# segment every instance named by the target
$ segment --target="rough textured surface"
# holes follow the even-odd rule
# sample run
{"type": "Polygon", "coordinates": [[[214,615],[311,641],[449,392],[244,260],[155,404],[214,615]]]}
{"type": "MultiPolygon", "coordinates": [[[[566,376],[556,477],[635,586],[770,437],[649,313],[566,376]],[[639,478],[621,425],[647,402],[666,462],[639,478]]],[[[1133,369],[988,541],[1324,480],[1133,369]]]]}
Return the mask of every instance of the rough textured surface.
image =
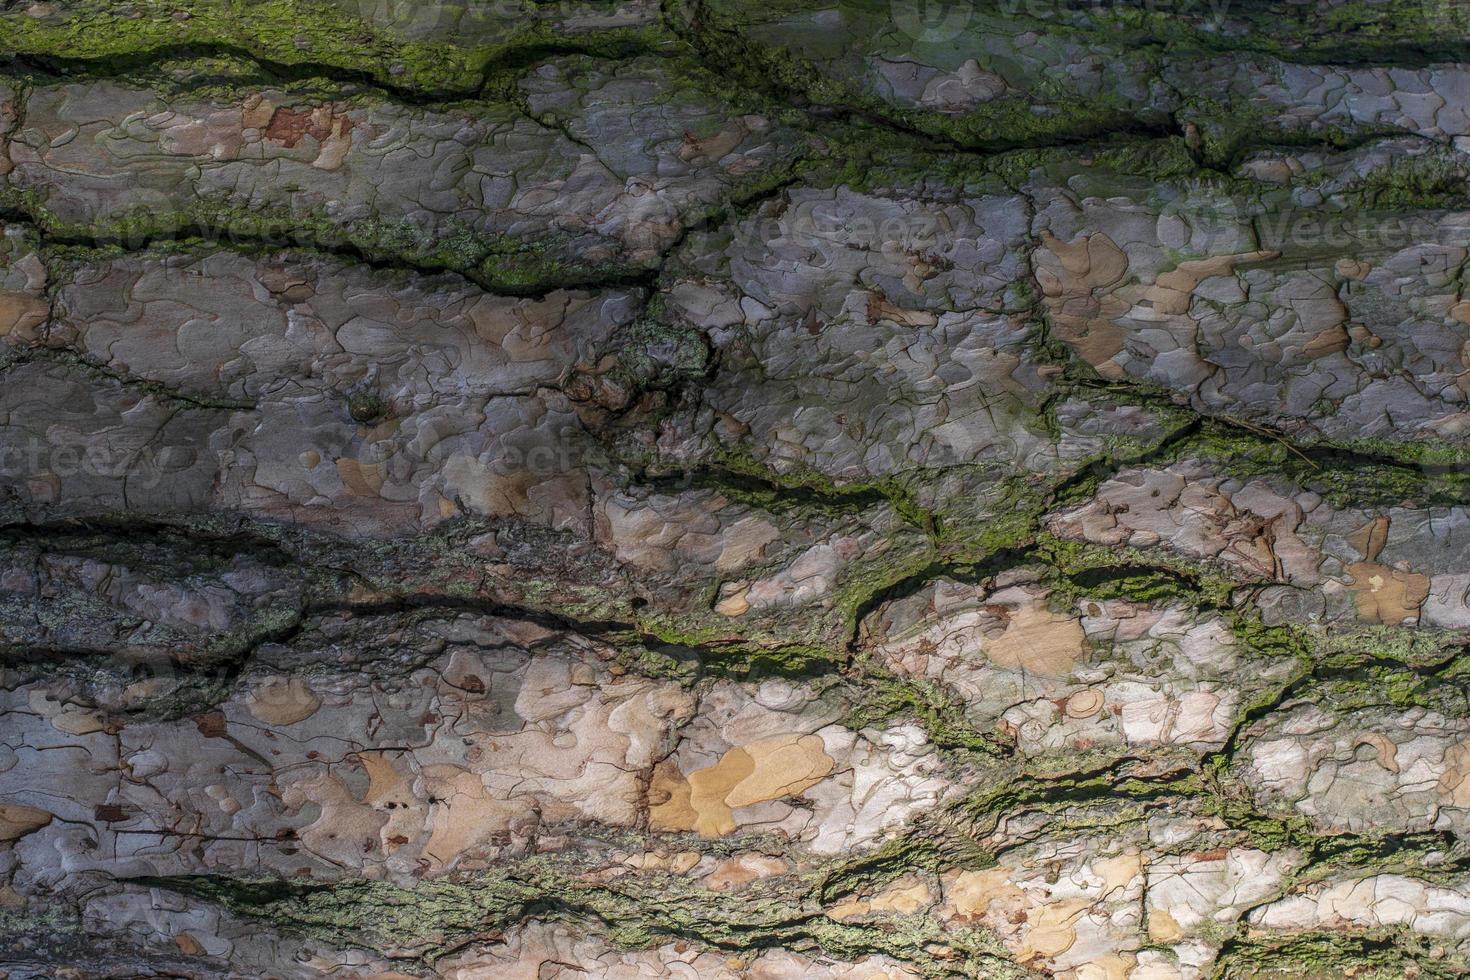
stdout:
{"type": "Polygon", "coordinates": [[[1397,978],[1470,974],[1470,11],[1455,0],[1243,0],[1171,4],[837,0],[16,0],[0,7],[0,976],[19,978],[183,977],[761,980],[1397,978]]]}

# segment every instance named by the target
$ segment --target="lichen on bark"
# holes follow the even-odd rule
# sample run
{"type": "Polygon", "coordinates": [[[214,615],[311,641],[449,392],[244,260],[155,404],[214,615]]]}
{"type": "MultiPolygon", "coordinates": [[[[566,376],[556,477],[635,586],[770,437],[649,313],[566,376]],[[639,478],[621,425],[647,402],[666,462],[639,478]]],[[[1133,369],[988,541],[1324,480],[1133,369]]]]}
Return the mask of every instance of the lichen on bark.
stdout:
{"type": "Polygon", "coordinates": [[[0,5],[0,885],[0,969],[7,977],[621,977],[1150,980],[1265,977],[1454,977],[1470,973],[1470,545],[1470,252],[1470,14],[1455,0],[1224,0],[1167,4],[870,0],[24,0],[0,5]]]}

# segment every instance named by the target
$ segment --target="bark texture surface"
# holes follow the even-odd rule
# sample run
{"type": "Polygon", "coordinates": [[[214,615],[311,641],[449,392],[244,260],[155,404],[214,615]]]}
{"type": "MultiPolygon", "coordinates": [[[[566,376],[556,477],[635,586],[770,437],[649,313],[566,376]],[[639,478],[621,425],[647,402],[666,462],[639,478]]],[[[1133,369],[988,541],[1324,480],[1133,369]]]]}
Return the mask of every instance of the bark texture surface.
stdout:
{"type": "Polygon", "coordinates": [[[1079,4],[1048,0],[4,0],[0,18],[0,971],[8,979],[120,977],[817,980],[1456,977],[1470,970],[1470,11],[1453,0],[1238,0],[1079,4]]]}

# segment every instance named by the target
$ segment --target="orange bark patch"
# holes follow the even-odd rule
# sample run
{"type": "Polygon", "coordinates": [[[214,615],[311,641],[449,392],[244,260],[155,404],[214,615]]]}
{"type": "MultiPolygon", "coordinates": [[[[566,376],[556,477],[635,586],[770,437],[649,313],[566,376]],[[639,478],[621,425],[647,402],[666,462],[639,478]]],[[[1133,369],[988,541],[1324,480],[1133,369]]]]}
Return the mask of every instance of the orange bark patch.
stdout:
{"type": "Polygon", "coordinates": [[[672,767],[659,767],[650,786],[650,799],[657,800],[650,810],[651,827],[656,830],[693,830],[705,837],[717,837],[735,831],[734,809],[800,794],[831,773],[835,761],[826,754],[823,741],[816,735],[781,735],[729,749],[714,766],[695,771],[685,779],[672,767]]]}
{"type": "Polygon", "coordinates": [[[348,115],[340,114],[331,106],[324,106],[304,111],[279,106],[272,114],[264,133],[267,139],[280,143],[288,148],[295,148],[304,136],[309,136],[321,143],[333,136],[345,136],[351,133],[354,123],[348,115]]]}
{"type": "Polygon", "coordinates": [[[1037,278],[1043,290],[1052,323],[1058,337],[1105,377],[1122,378],[1122,369],[1111,360],[1123,350],[1124,332],[1112,320],[1128,311],[1131,305],[1128,301],[1111,293],[1123,280],[1129,269],[1128,257],[1107,235],[1100,233],[1084,236],[1074,242],[1063,242],[1047,231],[1042,231],[1044,251],[1038,254],[1037,278]]]}
{"type": "Polygon", "coordinates": [[[321,702],[304,681],[298,678],[275,677],[254,688],[247,696],[246,705],[253,718],[272,725],[290,725],[308,718],[319,709],[321,702]]]}
{"type": "Polygon", "coordinates": [[[1371,562],[1362,562],[1349,565],[1346,570],[1353,580],[1351,586],[1358,616],[1362,619],[1387,625],[1396,625],[1417,622],[1420,609],[1428,596],[1430,583],[1427,576],[1371,562]]]}
{"type": "Polygon", "coordinates": [[[1470,741],[1456,744],[1447,750],[1444,757],[1446,769],[1438,784],[1439,791],[1451,805],[1462,807],[1470,807],[1470,741]]]}
{"type": "Polygon", "coordinates": [[[986,643],[984,649],[985,656],[997,665],[1052,677],[1064,677],[1070,674],[1085,652],[1085,638],[1079,620],[1054,613],[1040,605],[1025,607],[1010,613],[1009,623],[1001,636],[986,643]]]}
{"type": "Polygon", "coordinates": [[[0,334],[24,341],[36,341],[39,337],[39,328],[48,320],[49,308],[45,298],[26,292],[0,290],[0,334]]]}
{"type": "Polygon", "coordinates": [[[12,841],[48,825],[54,816],[50,813],[37,808],[18,804],[0,804],[0,841],[12,841]]]}

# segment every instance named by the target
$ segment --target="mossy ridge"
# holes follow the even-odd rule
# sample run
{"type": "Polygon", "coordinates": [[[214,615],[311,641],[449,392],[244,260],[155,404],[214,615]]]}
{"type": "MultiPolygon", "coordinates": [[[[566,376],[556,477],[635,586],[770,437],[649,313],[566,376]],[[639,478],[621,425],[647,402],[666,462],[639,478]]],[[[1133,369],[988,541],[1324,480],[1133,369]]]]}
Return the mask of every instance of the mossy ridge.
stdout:
{"type": "MultiPolygon", "coordinates": [[[[640,262],[622,258],[588,263],[574,258],[576,241],[565,235],[528,237],[450,228],[429,235],[408,221],[372,218],[342,224],[322,210],[301,211],[242,206],[226,200],[204,198],[168,211],[141,205],[88,224],[63,222],[48,208],[46,196],[36,190],[0,186],[0,220],[27,223],[39,231],[43,246],[64,256],[104,258],[146,249],[180,253],[223,248],[255,256],[290,250],[327,253],[377,267],[432,274],[452,271],[500,295],[538,297],[559,289],[607,287],[652,287],[659,279],[669,256],[681,245],[683,235],[658,256],[640,262]]],[[[735,182],[707,204],[689,209],[682,217],[685,231],[719,224],[797,181],[816,159],[811,148],[798,140],[768,167],[735,182]]],[[[681,370],[700,373],[703,360],[681,365],[681,370]]]]}
{"type": "Polygon", "coordinates": [[[802,636],[804,630],[799,626],[793,627],[794,637],[759,628],[748,630],[721,629],[720,624],[692,625],[675,616],[644,613],[639,614],[636,625],[624,635],[640,646],[629,662],[653,667],[655,673],[667,676],[689,675],[692,668],[677,666],[694,658],[693,674],[753,681],[771,678],[807,679],[833,673],[843,666],[845,656],[837,643],[821,643],[820,629],[810,631],[819,635],[809,638],[802,636]]]}
{"type": "Polygon", "coordinates": [[[841,723],[854,730],[885,726],[899,720],[911,720],[920,725],[929,741],[961,762],[975,757],[995,757],[1008,754],[1014,746],[1000,731],[982,732],[969,721],[963,701],[935,682],[899,675],[887,670],[865,655],[860,655],[848,683],[853,690],[852,706],[841,723]]]}
{"type": "Polygon", "coordinates": [[[933,530],[935,515],[918,503],[911,483],[903,476],[844,481],[835,479],[813,467],[797,464],[775,468],[760,459],[747,447],[739,445],[713,447],[708,465],[696,473],[708,476],[731,487],[732,493],[746,494],[751,502],[777,512],[797,501],[824,509],[848,512],[855,508],[866,508],[885,500],[895,513],[920,530],[933,530]]]}
{"type": "Polygon", "coordinates": [[[1354,933],[1316,932],[1283,935],[1266,933],[1246,934],[1225,944],[1212,974],[1212,980],[1331,980],[1336,977],[1357,980],[1402,980],[1410,976],[1423,980],[1462,977],[1470,970],[1470,963],[1460,954],[1446,954],[1444,947],[1433,940],[1404,930],[1378,929],[1354,933]]]}
{"type": "Polygon", "coordinates": [[[1372,440],[1302,442],[1258,427],[1243,427],[1230,418],[1215,418],[1194,439],[1175,448],[1176,459],[1199,458],[1220,465],[1222,475],[1244,478],[1281,479],[1318,493],[1335,506],[1368,508],[1457,506],[1470,502],[1470,449],[1449,442],[1406,443],[1372,440]]]}
{"type": "MultiPolygon", "coordinates": [[[[710,86],[749,98],[774,86],[806,94],[815,103],[848,108],[857,114],[887,121],[911,136],[926,136],[956,145],[992,149],[1092,139],[1122,132],[1168,136],[1168,119],[1141,116],[1138,110],[1107,96],[1083,97],[1053,91],[1048,113],[1038,115],[1025,100],[1005,100],[959,117],[895,107],[820,75],[799,58],[744,38],[737,17],[724,15],[701,0],[672,5],[661,24],[563,35],[550,22],[507,17],[504,40],[466,47],[446,41],[405,40],[392,30],[354,17],[327,0],[195,0],[187,7],[158,0],[102,0],[83,16],[60,24],[17,15],[0,18],[0,41],[22,57],[37,58],[70,71],[124,73],[144,68],[166,56],[208,53],[221,58],[257,58],[269,72],[302,78],[338,71],[345,81],[367,82],[411,101],[478,97],[498,87],[486,81],[513,74],[550,57],[573,55],[618,59],[650,54],[680,58],[710,86]],[[701,63],[713,57],[727,70],[724,84],[701,63]],[[696,57],[679,54],[691,47],[696,57]]],[[[1152,61],[1165,44],[1181,44],[1180,18],[1156,13],[1112,9],[1097,13],[1097,23],[1085,30],[1023,16],[1014,22],[1090,38],[1099,30],[1116,36],[1145,34],[1135,47],[1152,61]],[[1163,26],[1170,28],[1154,38],[1148,31],[1163,26]]],[[[1233,45],[1225,35],[1195,31],[1191,36],[1199,52],[1269,50],[1284,56],[1300,56],[1306,49],[1291,45],[1233,45]]],[[[1238,110],[1200,112],[1200,120],[1239,134],[1252,132],[1251,120],[1223,124],[1238,110]]],[[[1383,28],[1396,22],[1381,9],[1364,7],[1368,21],[1383,28]]],[[[1443,31],[1411,33],[1418,51],[1426,41],[1443,41],[1443,31]]],[[[1361,22],[1345,36],[1362,37],[1361,22]]]]}
{"type": "Polygon", "coordinates": [[[1399,161],[1393,168],[1376,168],[1365,175],[1360,185],[1345,196],[1346,203],[1360,208],[1390,211],[1463,209],[1470,205],[1470,166],[1461,154],[1444,149],[1399,161]]]}
{"type": "Polygon", "coordinates": [[[132,70],[174,53],[204,52],[251,57],[273,71],[331,73],[371,82],[408,99],[463,98],[479,94],[487,74],[499,67],[529,64],[551,54],[578,53],[616,57],[663,48],[668,40],[656,26],[616,28],[566,35],[548,20],[529,22],[523,17],[505,17],[503,24],[488,25],[495,39],[464,45],[452,43],[455,32],[446,28],[444,40],[408,38],[390,28],[357,17],[328,0],[92,0],[81,15],[58,20],[30,18],[19,12],[0,18],[0,46],[22,58],[35,58],[63,69],[112,73],[132,70]]]}
{"type": "Polygon", "coordinates": [[[1060,384],[1064,391],[1098,391],[1120,401],[1198,419],[1198,427],[1154,454],[1151,464],[1164,466],[1193,458],[1217,464],[1222,476],[1282,480],[1318,493],[1336,507],[1413,505],[1444,506],[1470,503],[1470,447],[1446,440],[1395,441],[1376,438],[1341,440],[1302,437],[1226,413],[1202,412],[1190,406],[1184,394],[1153,382],[1135,380],[1117,381],[1100,379],[1090,367],[1072,355],[1060,384]]]}
{"type": "Polygon", "coordinates": [[[1204,94],[1189,94],[1175,116],[1198,129],[1198,137],[1194,152],[1204,166],[1221,174],[1232,174],[1249,153],[1263,149],[1321,150],[1342,152],[1382,139],[1406,135],[1404,131],[1388,126],[1360,126],[1350,129],[1337,125],[1324,125],[1313,129],[1285,127],[1267,108],[1243,102],[1222,102],[1204,94]]]}
{"type": "Polygon", "coordinates": [[[538,296],[560,288],[647,285],[657,270],[649,264],[585,263],[559,257],[567,250],[562,243],[482,234],[466,229],[429,237],[405,221],[364,220],[343,226],[321,213],[278,212],[205,200],[185,209],[160,212],[140,207],[93,224],[77,225],[58,220],[38,193],[0,187],[0,212],[38,227],[47,247],[68,250],[72,256],[114,256],[145,249],[163,249],[174,254],[226,249],[250,255],[270,255],[284,250],[317,251],[373,265],[431,274],[454,271],[492,292],[513,296],[538,296]]]}
{"type": "Polygon", "coordinates": [[[1402,65],[1461,60],[1470,45],[1470,20],[1446,3],[1439,12],[1417,0],[1366,0],[1336,5],[1323,14],[1317,8],[1291,3],[1226,4],[1210,0],[1179,0],[1173,3],[1120,2],[1076,7],[1064,4],[1031,5],[1010,0],[976,0],[976,9],[1017,9],[1031,15],[1037,24],[1064,25],[1080,31],[1088,30],[1149,45],[1167,45],[1186,54],[1229,53],[1265,54],[1306,63],[1385,62],[1402,65]]]}
{"type": "MultiPolygon", "coordinates": [[[[1005,561],[1036,560],[1055,572],[1047,577],[1060,596],[1143,599],[1184,603],[1193,608],[1227,609],[1234,583],[1209,564],[1084,545],[1037,534],[1036,520],[1047,508],[1036,498],[1009,527],[1003,521],[989,530],[996,536],[971,550],[950,548],[946,559],[927,549],[897,551],[889,560],[861,565],[840,584],[844,630],[855,630],[859,617],[900,583],[921,584],[940,574],[968,573],[1012,549],[1005,561]]],[[[789,637],[732,634],[728,629],[702,628],[691,631],[688,624],[676,618],[645,618],[640,627],[658,642],[718,650],[719,670],[738,674],[798,676],[841,665],[844,655],[836,645],[792,645],[789,637]]],[[[1357,644],[1352,662],[1374,672],[1370,687],[1400,692],[1411,699],[1422,682],[1410,678],[1400,685],[1391,665],[1368,663],[1364,657],[1392,660],[1433,657],[1444,644],[1417,639],[1415,649],[1396,654],[1391,645],[1404,642],[1402,631],[1384,628],[1357,644]]],[[[1292,638],[1288,627],[1269,631],[1236,615],[1232,623],[1253,650],[1269,632],[1271,645],[1314,655],[1316,639],[1306,633],[1292,638]]],[[[604,620],[611,609],[610,598],[593,588],[586,597],[604,620]]],[[[547,599],[548,608],[565,608],[567,591],[559,585],[547,599]]],[[[457,580],[445,597],[477,595],[473,586],[457,580]]],[[[374,587],[396,593],[403,586],[396,578],[379,581],[374,587]]],[[[773,486],[760,502],[774,507],[782,494],[773,486]]],[[[534,580],[524,587],[526,597],[537,594],[534,580]]],[[[925,697],[910,704],[926,715],[925,697]]],[[[416,592],[419,601],[432,602],[422,591],[416,592]]],[[[1340,658],[1327,663],[1351,666],[1340,658]]],[[[834,499],[845,502],[847,495],[838,492],[834,499]]]]}
{"type": "Polygon", "coordinates": [[[1045,113],[1037,114],[1028,99],[1002,99],[964,115],[950,116],[937,112],[903,109],[864,92],[852,83],[822,75],[813,64],[784,48],[751,39],[739,17],[724,12],[704,0],[677,0],[666,7],[665,24],[700,55],[719,65],[746,90],[769,92],[783,101],[807,104],[820,116],[831,111],[850,119],[868,120],[939,148],[960,148],[992,151],[1042,144],[1070,143],[1124,132],[1142,135],[1166,135],[1167,118],[1137,111],[1118,98],[1107,96],[1082,96],[1056,89],[1045,113]]]}
{"type": "MultiPolygon", "coordinates": [[[[1417,0],[1365,0],[1333,6],[1324,16],[1315,8],[1292,3],[1225,4],[1214,0],[1180,0],[1162,3],[1131,0],[1107,3],[1075,4],[1018,0],[962,0],[945,8],[947,30],[976,31],[976,24],[1012,35],[1026,30],[1121,42],[1134,49],[1165,50],[1184,59],[1216,54],[1264,54],[1311,63],[1376,61],[1402,65],[1462,60],[1470,44],[1470,17],[1451,3],[1430,7],[1417,0]]],[[[891,7],[880,0],[842,0],[837,5],[810,0],[772,0],[754,9],[769,20],[836,6],[860,24],[889,13],[891,7]]],[[[924,43],[943,44],[947,38],[924,39],[924,43]]]]}
{"type": "MultiPolygon", "coordinates": [[[[1304,862],[1279,892],[1340,875],[1395,871],[1448,882],[1457,870],[1438,871],[1425,861],[1445,848],[1443,835],[1318,835],[1303,816],[1272,817],[1257,810],[1230,776],[1223,756],[1198,770],[1166,751],[1088,771],[1080,755],[1029,761],[1020,771],[1007,763],[987,780],[991,788],[964,801],[952,815],[968,814],[976,826],[953,825],[944,814],[939,824],[916,827],[868,854],[846,858],[806,876],[810,890],[787,896],[805,910],[811,898],[825,906],[841,895],[873,889],[908,871],[993,866],[994,856],[968,842],[1001,815],[1029,809],[1055,813],[1062,827],[1079,832],[1141,825],[1149,809],[1179,799],[1221,817],[1243,845],[1274,851],[1289,847],[1303,851],[1304,862]],[[1105,807],[1089,817],[1088,806],[1105,807]]],[[[763,897],[727,909],[731,895],[711,897],[677,877],[655,881],[657,900],[642,885],[610,895],[567,885],[566,875],[541,858],[496,877],[458,876],[453,884],[427,883],[425,898],[376,883],[356,882],[327,886],[288,885],[289,896],[239,891],[239,882],[225,881],[211,896],[239,911],[296,928],[341,932],[343,926],[375,946],[375,935],[361,926],[379,905],[387,906],[389,921],[411,924],[387,933],[401,947],[404,935],[418,937],[427,957],[453,944],[440,931],[426,932],[426,924],[446,922],[475,933],[516,917],[519,902],[550,906],[577,920],[587,915],[617,923],[610,936],[619,945],[642,948],[681,936],[723,948],[743,948],[759,918],[761,934],[803,950],[808,942],[836,956],[883,952],[908,958],[936,943],[931,926],[921,923],[881,929],[879,941],[862,925],[836,925],[782,901],[774,905],[763,897]],[[309,890],[319,888],[329,894],[319,902],[309,890]]],[[[964,950],[967,963],[999,955],[992,938],[978,932],[972,941],[949,939],[944,946],[964,950]]],[[[739,841],[716,841],[694,846],[733,849],[739,841]]],[[[1183,854],[1195,845],[1185,840],[1174,849],[1183,854]]],[[[659,839],[664,846],[681,846],[678,840],[659,839]]],[[[942,968],[925,976],[948,976],[942,968]]]]}
{"type": "Polygon", "coordinates": [[[1309,818],[1287,807],[1261,807],[1230,769],[1230,760],[1223,752],[1201,761],[1184,751],[1168,749],[1120,756],[1097,752],[1061,752],[1019,760],[1003,760],[981,768],[979,787],[953,805],[945,820],[956,832],[978,840],[996,832],[1001,820],[1025,813],[1046,814],[1049,825],[1073,833],[1114,832],[1127,827],[1143,828],[1158,813],[1192,814],[1220,821],[1216,829],[1201,829],[1164,847],[1160,853],[1184,855],[1221,843],[1272,852],[1290,850],[1300,855],[1299,867],[1282,883],[1281,893],[1323,880],[1374,873],[1403,873],[1441,884],[1463,878],[1465,859],[1444,862],[1446,849],[1455,850],[1450,835],[1437,832],[1361,834],[1318,831],[1309,818]]]}
{"type": "Polygon", "coordinates": [[[992,935],[977,929],[946,930],[927,918],[870,924],[840,923],[826,917],[812,892],[821,874],[804,875],[796,889],[758,889],[755,897],[707,890],[682,876],[658,874],[642,879],[619,878],[616,885],[600,885],[578,874],[577,858],[535,857],[513,863],[493,874],[461,874],[450,880],[423,881],[409,888],[382,882],[349,880],[327,884],[307,884],[270,879],[203,877],[140,879],[140,883],[220,903],[229,911],[334,943],[349,942],[372,950],[410,950],[416,960],[427,965],[478,936],[513,926],[533,911],[549,912],[554,918],[589,924],[619,949],[646,949],[681,940],[693,940],[716,950],[751,953],[778,943],[794,950],[852,958],[878,953],[898,957],[932,979],[972,975],[982,962],[991,976],[1021,976],[992,935]]]}
{"type": "MultiPolygon", "coordinates": [[[[1033,98],[998,99],[958,114],[901,107],[862,90],[855,81],[823,76],[803,54],[836,58],[856,56],[836,39],[823,35],[811,42],[823,51],[803,52],[797,46],[760,40],[741,7],[710,0],[681,0],[669,7],[665,18],[670,31],[738,77],[748,90],[774,92],[810,105],[810,111],[872,121],[912,140],[933,140],[948,148],[991,150],[1067,144],[1127,133],[1140,137],[1182,136],[1173,127],[1187,119],[1203,127],[1192,154],[1211,168],[1227,172],[1247,149],[1269,145],[1350,146],[1388,128],[1367,128],[1350,133],[1337,126],[1313,133],[1283,129],[1250,105],[1220,104],[1197,92],[1184,95],[1185,110],[1168,114],[1152,112],[1110,94],[1082,96],[1065,90],[1050,75],[1037,80],[1033,98]],[[1031,103],[1038,98],[1047,111],[1038,113],[1031,103]]],[[[1090,12],[1076,8],[1077,22],[1027,15],[1026,4],[948,8],[964,13],[962,30],[978,30],[976,20],[1009,34],[1034,30],[1095,45],[1099,38],[1116,41],[1161,85],[1167,64],[1217,56],[1276,57],[1285,61],[1413,64],[1470,59],[1470,18],[1461,37],[1447,43],[1445,30],[1423,27],[1423,17],[1406,15],[1412,0],[1395,0],[1390,11],[1364,4],[1355,18],[1340,8],[1334,14],[1343,25],[1318,38],[1319,19],[1302,21],[1298,38],[1276,13],[1260,19],[1259,31],[1231,34],[1171,13],[1112,5],[1090,12]],[[1437,48],[1447,56],[1436,59],[1428,54],[1437,48]],[[1409,21],[1412,30],[1394,30],[1409,21]]],[[[849,3],[839,6],[858,26],[874,19],[876,38],[892,31],[891,12],[872,4],[849,3]]],[[[762,23],[779,23],[781,12],[808,13],[819,5],[803,2],[761,7],[762,23]]],[[[853,37],[866,36],[854,25],[853,37]]]]}
{"type": "Polygon", "coordinates": [[[471,541],[495,531],[508,548],[543,547],[553,554],[566,546],[564,534],[511,521],[465,517],[439,525],[416,538],[351,541],[309,528],[285,526],[232,512],[209,515],[139,517],[127,514],[96,514],[83,519],[42,522],[6,518],[4,529],[14,536],[43,538],[77,529],[122,540],[162,534],[207,544],[229,543],[245,551],[277,555],[320,574],[320,602],[341,610],[365,612],[428,609],[463,609],[528,619],[593,635],[627,629],[635,620],[628,598],[578,581],[576,575],[564,580],[521,574],[512,582],[487,579],[483,560],[472,551],[471,541]],[[356,592],[369,596],[358,601],[348,597],[356,592]]]}

